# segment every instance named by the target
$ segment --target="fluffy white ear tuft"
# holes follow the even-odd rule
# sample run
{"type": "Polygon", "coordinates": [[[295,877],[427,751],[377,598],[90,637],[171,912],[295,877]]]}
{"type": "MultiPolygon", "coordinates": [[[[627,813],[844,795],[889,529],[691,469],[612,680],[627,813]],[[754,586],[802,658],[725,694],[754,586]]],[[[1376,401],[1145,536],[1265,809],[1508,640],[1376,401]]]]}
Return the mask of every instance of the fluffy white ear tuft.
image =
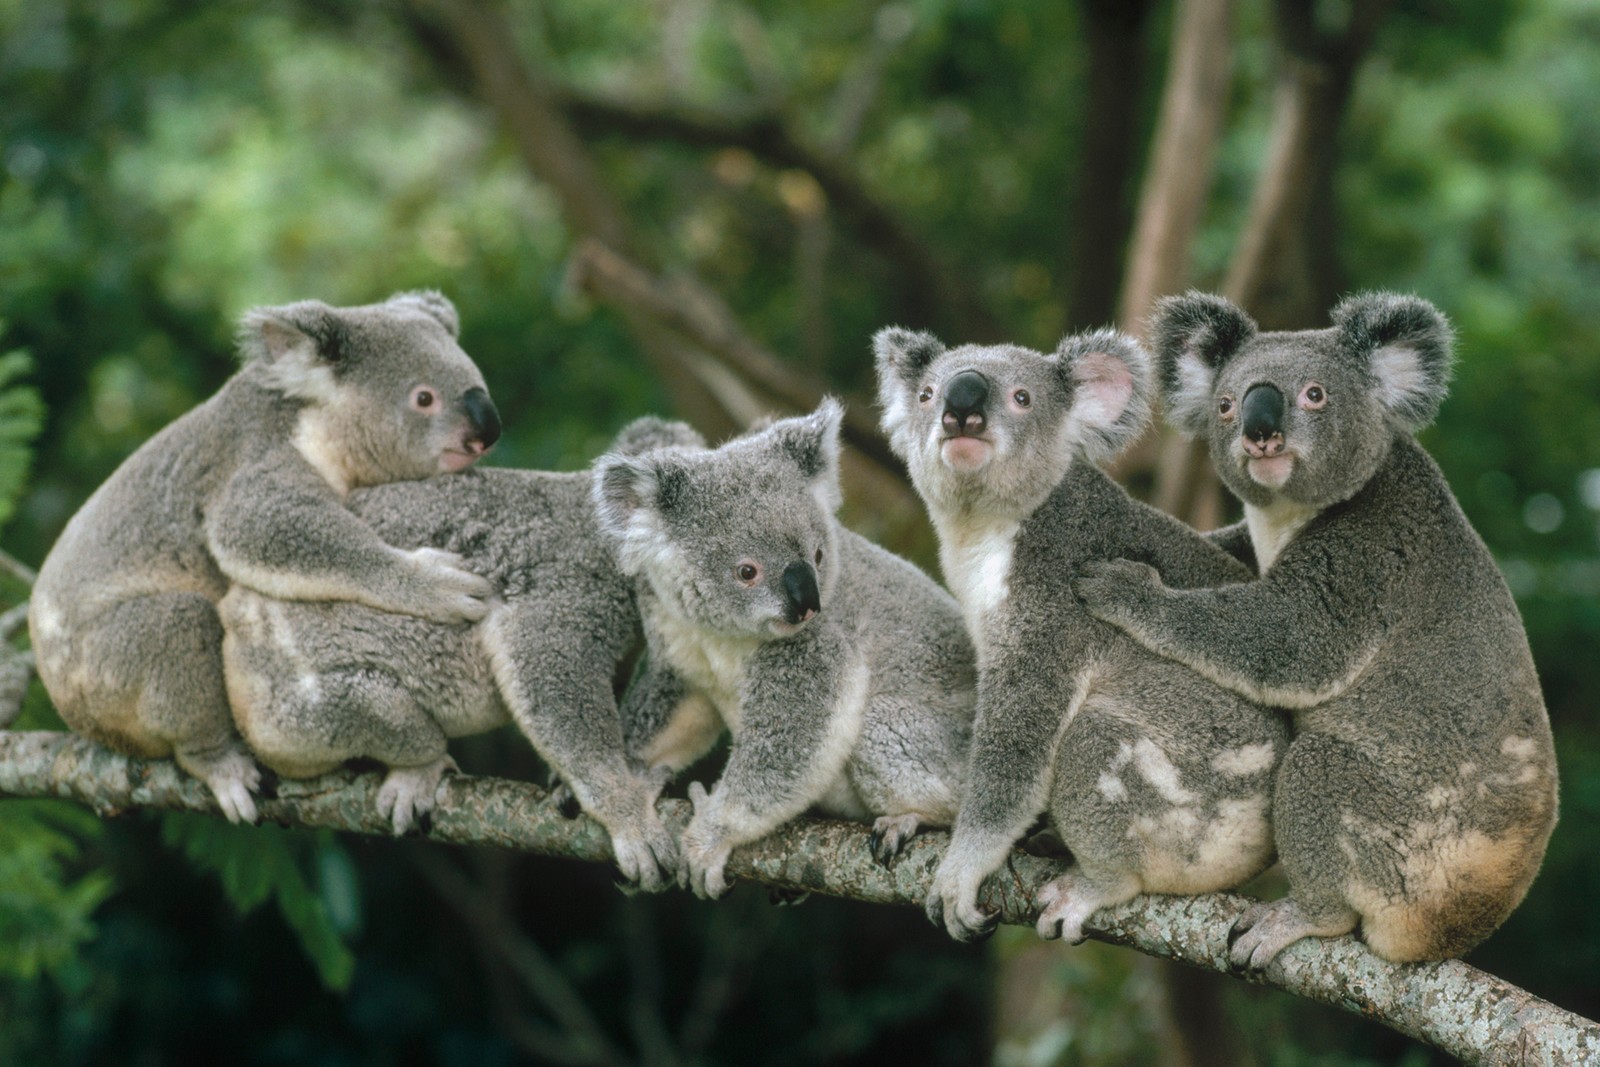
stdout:
{"type": "Polygon", "coordinates": [[[653,512],[659,489],[656,467],[645,458],[620,452],[612,452],[602,456],[595,462],[592,498],[598,522],[603,532],[617,538],[626,538],[639,521],[653,512]]]}
{"type": "Polygon", "coordinates": [[[1093,462],[1101,462],[1115,455],[1141,434],[1150,418],[1149,397],[1151,385],[1150,357],[1134,338],[1108,328],[1065,338],[1055,353],[1069,379],[1072,398],[1068,416],[1076,442],[1093,462]]]}
{"type": "Polygon", "coordinates": [[[246,364],[257,363],[263,367],[263,378],[265,386],[290,397],[313,403],[328,403],[336,396],[337,385],[335,367],[344,357],[345,344],[344,327],[331,308],[318,301],[303,301],[288,305],[252,309],[242,317],[237,336],[241,358],[246,364]]]}
{"type": "Polygon", "coordinates": [[[1372,382],[1372,394],[1396,424],[1413,433],[1432,422],[1446,394],[1451,373],[1453,331],[1442,313],[1433,304],[1416,297],[1372,291],[1348,297],[1333,310],[1332,319],[1350,356],[1366,362],[1372,382]]]}
{"type": "Polygon", "coordinates": [[[1163,299],[1157,305],[1150,322],[1150,337],[1156,352],[1159,379],[1168,421],[1185,433],[1194,434],[1205,430],[1213,411],[1212,400],[1217,371],[1226,360],[1254,337],[1258,329],[1254,321],[1233,303],[1219,296],[1195,292],[1163,299]]]}
{"type": "Polygon", "coordinates": [[[808,415],[775,421],[759,435],[770,439],[780,453],[796,464],[804,478],[812,482],[812,492],[826,510],[835,511],[842,502],[839,472],[840,446],[839,436],[843,413],[843,406],[833,397],[826,397],[815,411],[808,415]]]}

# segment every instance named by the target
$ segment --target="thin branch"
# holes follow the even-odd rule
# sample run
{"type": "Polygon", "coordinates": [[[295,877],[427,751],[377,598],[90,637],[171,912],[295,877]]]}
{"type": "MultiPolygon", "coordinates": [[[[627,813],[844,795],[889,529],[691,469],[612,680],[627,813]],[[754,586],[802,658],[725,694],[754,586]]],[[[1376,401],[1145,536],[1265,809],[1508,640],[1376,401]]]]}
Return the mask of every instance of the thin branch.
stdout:
{"type": "Polygon", "coordinates": [[[37,579],[37,571],[0,549],[0,569],[9,573],[25,584],[31,587],[37,579]]]}
{"type": "MultiPolygon", "coordinates": [[[[1235,894],[1191,897],[1143,896],[1121,907],[1099,911],[1087,925],[1090,937],[1278,988],[1367,1017],[1473,1064],[1574,1064],[1600,1059],[1600,1026],[1460,961],[1399,966],[1379,960],[1352,938],[1308,939],[1289,947],[1263,973],[1236,974],[1228,962],[1228,931],[1248,902],[1235,894]]],[[[922,836],[888,869],[873,861],[864,825],[801,818],[756,844],[735,850],[728,869],[734,878],[872,903],[920,906],[948,838],[940,832],[922,836]]],[[[125,757],[68,733],[0,731],[0,796],[68,798],[107,813],[143,807],[217,813],[208,789],[170,763],[125,757]]],[[[527,783],[454,775],[443,782],[430,838],[441,842],[499,847],[603,863],[611,860],[607,834],[589,818],[567,820],[547,802],[547,791],[527,783]]],[[[343,772],[308,781],[281,781],[277,797],[260,802],[264,819],[280,824],[388,836],[390,827],[375,806],[381,776],[343,772]]],[[[984,885],[984,901],[1005,923],[1032,926],[1037,918],[1034,892],[1060,871],[1055,861],[1016,852],[1001,874],[984,885]]],[[[662,801],[663,818],[680,831],[690,816],[687,801],[662,801]]]]}

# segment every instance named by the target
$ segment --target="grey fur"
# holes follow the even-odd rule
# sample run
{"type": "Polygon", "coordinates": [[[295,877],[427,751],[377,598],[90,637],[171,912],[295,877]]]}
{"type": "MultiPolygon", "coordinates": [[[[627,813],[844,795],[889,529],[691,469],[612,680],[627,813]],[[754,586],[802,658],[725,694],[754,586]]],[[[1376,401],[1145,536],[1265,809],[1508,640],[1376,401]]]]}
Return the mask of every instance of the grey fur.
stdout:
{"type": "Polygon", "coordinates": [[[404,293],[381,304],[339,309],[313,301],[249,311],[241,326],[242,367],[212,398],[169,425],[129,457],[69,522],[41,569],[32,597],[30,627],[41,679],[70,727],[120,750],[145,757],[174,756],[183,769],[207,782],[230,820],[254,820],[259,773],[232,727],[220,659],[222,635],[215,607],[231,582],[289,599],[361,601],[388,609],[452,621],[483,616],[490,587],[448,554],[391,549],[343,506],[343,494],[355,486],[422,477],[468,464],[482,451],[493,414],[480,372],[455,341],[455,310],[437,293],[404,293]],[[424,386],[430,394],[427,413],[413,408],[424,386]]]}
{"type": "Polygon", "coordinates": [[[683,835],[684,878],[699,896],[717,897],[727,889],[724,868],[731,849],[762,836],[811,807],[855,820],[875,818],[874,854],[887,863],[920,825],[949,826],[960,791],[974,699],[973,655],[954,602],[927,575],[837,523],[839,405],[830,400],[808,417],[781,420],[715,450],[668,448],[633,457],[611,454],[596,463],[595,501],[623,568],[636,576],[648,655],[623,704],[631,753],[664,773],[677,773],[707,751],[727,728],[734,739],[726,768],[712,792],[692,784],[696,814],[683,835]],[[786,588],[786,581],[815,585],[816,615],[802,615],[810,594],[786,588]],[[747,582],[739,578],[740,565],[760,568],[747,582]]]}
{"type": "Polygon", "coordinates": [[[1212,590],[1171,590],[1138,563],[1118,562],[1086,571],[1075,587],[1093,613],[1121,627],[1148,647],[1245,695],[1293,709],[1296,735],[1278,775],[1274,813],[1278,849],[1291,883],[1287,899],[1255,907],[1236,927],[1235,962],[1261,967],[1299,937],[1360,931],[1375,952],[1396,962],[1459,956],[1491,933],[1521,901],[1538,868],[1557,814],[1556,767],[1547,717],[1518,609],[1485,547],[1462,513],[1437,467],[1411,435],[1434,415],[1446,391],[1452,334],[1435,307],[1414,297],[1372,293],[1348,298],[1335,309],[1331,329],[1260,333],[1244,312],[1221,298],[1195,294],[1162,302],[1153,323],[1170,405],[1182,427],[1205,435],[1221,480],[1246,503],[1247,521],[1264,572],[1256,581],[1212,590]],[[1262,382],[1286,397],[1277,457],[1250,457],[1244,446],[1241,397],[1262,382]]]}
{"type": "MultiPolygon", "coordinates": [[[[359,756],[379,760],[392,769],[378,798],[399,835],[432,810],[440,777],[453,768],[446,739],[488,730],[513,720],[584,808],[607,828],[623,877],[647,889],[660,889],[676,874],[676,846],[653,807],[664,778],[627,761],[612,680],[642,639],[631,581],[619,569],[593,515],[591,474],[488,469],[451,477],[361,490],[350,497],[352,510],[395,547],[449,552],[492,582],[497,594],[487,618],[475,625],[441,624],[349,604],[288,604],[236,587],[221,604],[229,691],[241,731],[264,764],[290,777],[313,776],[359,756]]],[[[626,427],[618,446],[636,451],[667,444],[698,445],[699,438],[686,425],[650,419],[626,427]]]]}
{"type": "Polygon", "coordinates": [[[1175,585],[1200,586],[1246,579],[1249,571],[1186,526],[1131,498],[1092,463],[1136,438],[1148,419],[1149,370],[1146,355],[1134,340],[1108,329],[1068,338],[1050,355],[1011,345],[947,349],[930,335],[888,328],[874,338],[884,427],[929,509],[939,540],[943,574],[960,602],[979,655],[979,699],[968,782],[949,847],[927,900],[928,917],[962,940],[984,935],[995,922],[977,903],[981,884],[1043,810],[1076,862],[1039,894],[1041,935],[1081,941],[1083,923],[1095,910],[1145,892],[1201,892],[1237,885],[1269,862],[1271,773],[1287,741],[1281,718],[1146,650],[1085,613],[1071,597],[1070,578],[1086,562],[1130,555],[1153,563],[1175,585]],[[960,416],[959,383],[970,370],[987,382],[981,435],[965,436],[945,426],[946,408],[960,416]]]}

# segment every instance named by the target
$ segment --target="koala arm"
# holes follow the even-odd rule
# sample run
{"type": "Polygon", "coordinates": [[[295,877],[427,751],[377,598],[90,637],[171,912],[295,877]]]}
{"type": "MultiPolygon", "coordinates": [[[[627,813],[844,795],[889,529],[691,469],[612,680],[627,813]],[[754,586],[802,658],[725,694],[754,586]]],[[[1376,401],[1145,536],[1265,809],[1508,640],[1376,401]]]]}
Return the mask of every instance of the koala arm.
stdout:
{"type": "MultiPolygon", "coordinates": [[[[1256,575],[1224,546],[1218,545],[1186,524],[1153,508],[1141,506],[1135,531],[1122,542],[1137,549],[1126,555],[1156,568],[1167,584],[1180,589],[1216,586],[1251,580],[1256,575]]],[[[1244,542],[1249,543],[1247,530],[1244,542]]]]}
{"type": "Polygon", "coordinates": [[[961,941],[986,936],[993,928],[994,916],[979,909],[977,900],[982,881],[1002,864],[1009,851],[1048,803],[1057,748],[1062,734],[1093,684],[1094,667],[1089,640],[1094,627],[1087,620],[1029,619],[1018,613],[992,627],[1019,640],[992,645],[982,664],[966,785],[948,849],[935,876],[925,907],[930,919],[961,941]]]}
{"type": "Polygon", "coordinates": [[[1374,659],[1386,638],[1387,623],[1381,599],[1392,578],[1387,553],[1320,552],[1318,544],[1296,544],[1294,558],[1282,557],[1267,575],[1256,581],[1213,589],[1177,590],[1167,587],[1150,567],[1125,560],[1085,564],[1073,584],[1074,592],[1090,613],[1120,628],[1155,653],[1181,663],[1213,681],[1256,702],[1301,711],[1338,696],[1353,683],[1374,659]]]}
{"type": "Polygon", "coordinates": [[[1253,543],[1246,523],[1242,520],[1234,524],[1200,535],[1207,541],[1216,546],[1247,567],[1253,577],[1258,572],[1258,565],[1253,543]]]}
{"type": "Polygon", "coordinates": [[[206,507],[203,523],[208,547],[219,568],[233,582],[281,600],[354,601],[378,609],[446,622],[477,621],[486,613],[492,585],[462,568],[454,555],[427,548],[408,553],[385,544],[372,528],[347,509],[321,475],[287,446],[240,470],[206,507]]]}
{"type": "Polygon", "coordinates": [[[842,773],[858,735],[870,677],[866,662],[839,634],[819,628],[760,647],[746,664],[741,694],[740,722],[725,769],[712,794],[691,790],[697,811],[683,835],[683,851],[692,888],[698,895],[715,898],[728,888],[723,870],[733,847],[759,839],[815,804],[842,773]]]}
{"type": "Polygon", "coordinates": [[[675,774],[692,764],[712,749],[724,731],[725,725],[708,699],[692,690],[688,684],[665,664],[663,657],[648,651],[641,661],[620,706],[623,737],[627,754],[651,769],[664,772],[663,777],[675,774]]]}

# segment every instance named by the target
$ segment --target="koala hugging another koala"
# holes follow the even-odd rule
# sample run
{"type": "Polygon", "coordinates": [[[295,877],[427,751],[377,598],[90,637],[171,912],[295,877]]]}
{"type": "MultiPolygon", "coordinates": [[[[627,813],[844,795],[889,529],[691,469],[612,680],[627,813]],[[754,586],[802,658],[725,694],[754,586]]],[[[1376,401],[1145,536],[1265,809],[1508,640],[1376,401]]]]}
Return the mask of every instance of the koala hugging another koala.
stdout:
{"type": "MultiPolygon", "coordinates": [[[[240,729],[264,764],[292,778],[320,775],[357,756],[378,760],[391,768],[376,799],[398,835],[431,811],[442,775],[454,769],[446,739],[484,732],[513,720],[586,810],[606,828],[623,878],[647,890],[662,889],[677,872],[677,847],[653,806],[663,782],[627,759],[612,681],[642,638],[631,580],[621,572],[595,519],[591,474],[489,469],[446,478],[369,488],[351,494],[350,508],[385,540],[406,550],[447,551],[490,580],[497,592],[487,617],[475,626],[450,625],[346,603],[284,603],[238,586],[221,603],[228,683],[240,729]]],[[[684,424],[642,420],[624,431],[618,446],[632,450],[701,439],[684,424]]]]}
{"type": "Polygon", "coordinates": [[[1231,955],[1237,965],[1263,966],[1297,939],[1359,931],[1376,954],[1397,962],[1458,957],[1490,934],[1522,900],[1537,871],[1557,815],[1557,777],[1551,734],[1535,670],[1516,605],[1486,548],[1464,516],[1436,465],[1412,436],[1435,416],[1446,390],[1452,337],[1443,315],[1421,299],[1373,292],[1348,298],[1334,309],[1330,329],[1262,333],[1243,311],[1220,297],[1194,294],[1162,302],[1152,323],[1169,415],[1183,431],[1204,436],[1222,482],[1242,500],[1260,577],[1214,589],[1175,589],[1128,552],[1128,560],[1087,566],[1074,587],[1092,613],[1120,627],[1146,647],[1244,697],[1288,708],[1295,734],[1277,777],[1273,813],[1277,848],[1290,882],[1286,899],[1253,906],[1236,924],[1231,955]]]}
{"type": "Polygon", "coordinates": [[[209,786],[228,819],[254,821],[259,771],[235,730],[224,683],[221,624],[215,606],[233,584],[287,600],[345,600],[446,622],[482,618],[492,587],[446,552],[392,548],[344,506],[344,497],[355,488],[465,469],[494,444],[501,426],[479,370],[458,345],[455,308],[438,293],[413,291],[370,306],[337,309],[315,301],[257,309],[245,315],[240,331],[243,366],[212,398],[166,427],[128,458],[73,517],[40,568],[28,618],[40,677],[65,722],[80,733],[139,757],[169,757],[209,786]]]}
{"type": "Polygon", "coordinates": [[[709,750],[726,729],[733,738],[722,776],[709,794],[696,782],[689,790],[696,811],[682,838],[684,877],[698,895],[717,898],[728,888],[724,870],[732,848],[758,839],[814,806],[835,816],[875,820],[874,853],[886,864],[921,825],[949,826],[960,796],[974,702],[974,658],[955,602],[919,569],[839,525],[839,405],[829,400],[809,416],[783,420],[715,449],[676,447],[603,457],[596,465],[594,494],[603,529],[615,540],[618,562],[638,580],[638,603],[648,643],[645,662],[624,699],[623,715],[630,753],[665,775],[682,770],[709,750]]]}
{"type": "Polygon", "coordinates": [[[950,842],[927,899],[929,917],[963,940],[989,933],[997,917],[979,908],[979,887],[1044,810],[1075,864],[1040,890],[1038,932],[1077,942],[1091,913],[1144,892],[1197,893],[1232,887],[1260,872],[1270,862],[1272,774],[1287,742],[1282,716],[1142,647],[1084,612],[1070,593],[1071,577],[1089,561],[1131,557],[1151,563],[1176,587],[1200,587],[1249,578],[1247,567],[1188,527],[1131,497],[1096,466],[1138,435],[1148,421],[1149,359],[1133,339],[1109,330],[1069,337],[1050,355],[1011,345],[948,348],[928,334],[888,328],[874,338],[884,427],[931,514],[945,577],[960,603],[978,653],[979,689],[967,783],[950,842]]]}

